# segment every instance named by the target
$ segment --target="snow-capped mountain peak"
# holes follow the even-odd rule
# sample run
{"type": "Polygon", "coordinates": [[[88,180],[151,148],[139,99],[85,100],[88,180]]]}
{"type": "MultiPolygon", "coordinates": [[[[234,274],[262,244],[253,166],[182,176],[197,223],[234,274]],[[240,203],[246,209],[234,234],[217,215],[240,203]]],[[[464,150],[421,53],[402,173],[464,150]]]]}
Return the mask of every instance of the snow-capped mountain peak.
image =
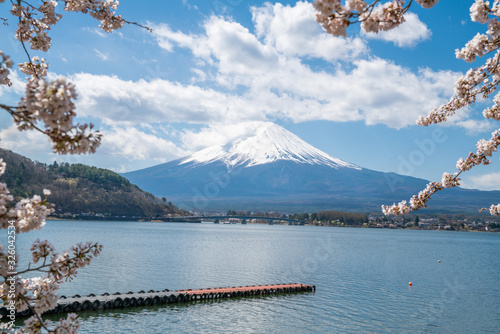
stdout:
{"type": "Polygon", "coordinates": [[[279,160],[286,160],[304,164],[317,165],[324,165],[337,169],[343,167],[345,168],[362,169],[357,166],[333,157],[322,151],[310,145],[292,133],[280,126],[273,123],[266,123],[255,132],[255,135],[237,139],[222,146],[212,146],[195,153],[181,160],[180,165],[188,163],[201,164],[206,164],[218,161],[223,162],[230,169],[236,166],[248,167],[270,163],[279,160]]]}

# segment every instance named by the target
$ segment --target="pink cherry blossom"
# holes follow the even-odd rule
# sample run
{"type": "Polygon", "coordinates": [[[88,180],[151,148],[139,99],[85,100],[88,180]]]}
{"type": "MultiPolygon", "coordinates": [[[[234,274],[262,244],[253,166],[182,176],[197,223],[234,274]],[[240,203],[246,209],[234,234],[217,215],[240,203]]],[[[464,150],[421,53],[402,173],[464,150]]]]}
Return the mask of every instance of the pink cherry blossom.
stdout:
{"type": "MultiPolygon", "coordinates": [[[[426,116],[420,116],[415,122],[421,126],[428,126],[446,121],[455,115],[459,109],[470,106],[479,99],[488,100],[491,94],[496,93],[492,100],[493,104],[483,110],[483,116],[487,119],[500,121],[500,94],[498,90],[500,83],[500,20],[500,0],[494,0],[491,6],[489,1],[475,0],[470,8],[470,16],[472,21],[487,25],[484,33],[478,33],[460,49],[455,50],[456,57],[470,63],[474,62],[479,58],[486,57],[482,65],[469,69],[466,74],[457,80],[454,87],[454,94],[448,102],[430,110],[426,116]]],[[[340,0],[315,0],[314,5],[317,11],[317,20],[323,27],[326,32],[338,36],[346,36],[348,26],[359,22],[363,32],[374,33],[393,29],[403,23],[405,15],[413,3],[400,0],[386,1],[375,0],[371,2],[346,0],[344,6],[340,0]]],[[[389,206],[383,205],[382,209],[383,213],[397,215],[427,207],[427,203],[433,194],[446,188],[455,187],[460,185],[459,175],[478,165],[487,165],[491,163],[489,159],[500,144],[500,130],[496,130],[492,134],[491,140],[481,139],[476,143],[477,151],[469,153],[466,159],[460,158],[455,165],[459,172],[451,173],[445,172],[442,176],[441,182],[431,182],[418,195],[414,195],[408,203],[404,201],[389,206]]],[[[430,8],[437,4],[439,0],[415,0],[422,8],[430,8]]],[[[491,206],[490,213],[498,215],[500,204],[491,206]]]]}

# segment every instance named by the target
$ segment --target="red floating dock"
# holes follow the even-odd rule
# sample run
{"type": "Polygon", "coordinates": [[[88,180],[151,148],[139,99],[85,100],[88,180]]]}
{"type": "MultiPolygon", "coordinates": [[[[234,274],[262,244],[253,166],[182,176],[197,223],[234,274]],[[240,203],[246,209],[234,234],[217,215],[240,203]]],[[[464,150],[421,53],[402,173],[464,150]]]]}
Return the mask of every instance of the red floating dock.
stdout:
{"type": "MultiPolygon", "coordinates": [[[[295,283],[290,283],[286,284],[256,285],[249,286],[227,287],[200,289],[192,289],[172,291],[165,289],[161,291],[154,291],[154,290],[122,293],[117,292],[113,294],[108,293],[104,293],[99,296],[92,294],[83,297],[78,295],[69,298],[61,296],[56,307],[46,313],[51,314],[55,314],[71,312],[78,312],[105,309],[117,309],[131,307],[140,307],[175,303],[200,301],[241,297],[260,296],[291,293],[308,292],[316,291],[315,285],[307,285],[295,283]]],[[[32,315],[30,308],[16,315],[23,317],[32,315]]],[[[7,309],[0,306],[0,315],[6,315],[7,309]]]]}
{"type": "Polygon", "coordinates": [[[290,283],[288,284],[258,285],[231,287],[224,287],[216,288],[179,290],[175,292],[190,294],[192,298],[200,297],[200,299],[206,299],[202,297],[204,296],[221,294],[222,298],[229,297],[222,295],[227,294],[233,297],[237,297],[257,295],[263,295],[281,293],[304,292],[311,291],[315,291],[315,285],[307,285],[296,283],[290,283]]]}

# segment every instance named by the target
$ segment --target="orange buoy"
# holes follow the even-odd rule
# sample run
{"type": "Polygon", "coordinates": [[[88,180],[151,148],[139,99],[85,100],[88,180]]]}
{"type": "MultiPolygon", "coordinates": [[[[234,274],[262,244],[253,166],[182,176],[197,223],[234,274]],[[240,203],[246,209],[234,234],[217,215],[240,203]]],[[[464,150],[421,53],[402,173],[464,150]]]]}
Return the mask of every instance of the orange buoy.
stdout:
{"type": "Polygon", "coordinates": [[[440,259],[439,261],[438,259],[438,263],[441,263],[440,259]]]}
{"type": "Polygon", "coordinates": [[[409,286],[412,286],[412,282],[409,282],[409,286]]]}

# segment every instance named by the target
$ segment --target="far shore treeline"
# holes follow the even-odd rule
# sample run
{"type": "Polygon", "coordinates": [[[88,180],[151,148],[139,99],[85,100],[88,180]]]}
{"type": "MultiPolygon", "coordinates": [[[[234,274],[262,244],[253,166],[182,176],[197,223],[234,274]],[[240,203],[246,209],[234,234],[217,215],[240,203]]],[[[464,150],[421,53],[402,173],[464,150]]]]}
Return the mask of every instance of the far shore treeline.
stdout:
{"type": "Polygon", "coordinates": [[[250,217],[265,217],[284,218],[300,220],[310,223],[318,222],[333,223],[337,223],[337,222],[352,226],[367,224],[369,220],[368,216],[364,213],[347,212],[337,211],[322,211],[315,213],[305,213],[289,214],[287,215],[274,212],[258,212],[252,213],[249,211],[242,211],[228,210],[227,216],[250,217]]]}
{"type": "Polygon", "coordinates": [[[171,215],[187,215],[188,213],[178,208],[165,198],[160,199],[132,184],[125,178],[110,170],[78,164],[58,163],[47,164],[36,162],[5,149],[0,149],[0,156],[8,165],[5,173],[0,180],[8,185],[12,195],[18,200],[36,195],[42,196],[44,188],[51,191],[48,201],[55,204],[55,216],[69,217],[87,215],[97,216],[134,217],[146,217],[150,219],[171,215]]]}

